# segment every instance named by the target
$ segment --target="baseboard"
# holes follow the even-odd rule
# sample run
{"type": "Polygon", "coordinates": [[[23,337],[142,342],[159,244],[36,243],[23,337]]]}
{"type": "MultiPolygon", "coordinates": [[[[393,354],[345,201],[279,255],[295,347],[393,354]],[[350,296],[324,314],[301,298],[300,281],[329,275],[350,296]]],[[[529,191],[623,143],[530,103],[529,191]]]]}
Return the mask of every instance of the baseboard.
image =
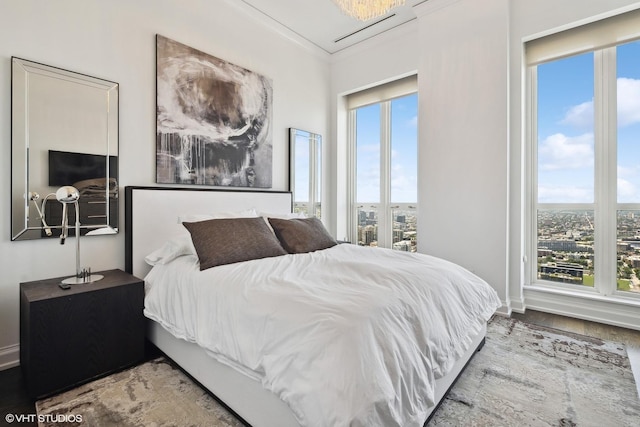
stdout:
{"type": "Polygon", "coordinates": [[[522,300],[517,300],[511,299],[511,307],[512,311],[517,313],[524,314],[526,310],[526,306],[522,300]]]}
{"type": "Polygon", "coordinates": [[[19,348],[19,343],[14,345],[8,346],[0,349],[0,371],[8,369],[19,366],[20,355],[19,348]]]}
{"type": "Polygon", "coordinates": [[[596,299],[592,297],[553,292],[539,289],[525,288],[524,295],[527,309],[535,310],[587,320],[640,331],[640,312],[638,304],[625,303],[612,300],[596,299]]]}
{"type": "Polygon", "coordinates": [[[503,316],[510,317],[511,315],[511,311],[512,311],[509,303],[505,301],[502,301],[502,306],[497,309],[495,313],[503,316]]]}
{"type": "Polygon", "coordinates": [[[634,376],[639,398],[640,398],[640,347],[627,347],[627,352],[628,356],[634,376]]]}

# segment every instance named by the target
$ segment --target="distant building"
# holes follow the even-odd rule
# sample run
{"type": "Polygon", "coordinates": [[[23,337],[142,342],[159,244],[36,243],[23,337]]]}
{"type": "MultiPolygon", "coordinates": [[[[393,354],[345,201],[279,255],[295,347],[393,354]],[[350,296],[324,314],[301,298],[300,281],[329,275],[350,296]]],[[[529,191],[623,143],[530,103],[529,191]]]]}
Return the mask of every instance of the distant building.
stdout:
{"type": "Polygon", "coordinates": [[[553,253],[554,252],[550,249],[544,248],[538,248],[538,257],[542,257],[551,256],[553,253]]]}
{"type": "Polygon", "coordinates": [[[411,243],[412,242],[403,240],[404,241],[400,241],[393,244],[393,249],[396,250],[404,251],[409,252],[411,251],[411,243]]]}
{"type": "Polygon", "coordinates": [[[575,240],[561,239],[558,240],[551,239],[547,240],[538,240],[538,249],[549,249],[553,251],[577,252],[586,250],[589,248],[583,247],[579,247],[575,240]]]}
{"type": "Polygon", "coordinates": [[[619,242],[621,241],[617,242],[617,251],[620,252],[628,251],[632,249],[631,245],[629,243],[625,242],[619,242]]]}
{"type": "Polygon", "coordinates": [[[544,279],[569,283],[582,283],[584,274],[584,266],[580,264],[556,262],[558,263],[550,263],[541,265],[540,270],[540,278],[544,279]]]}
{"type": "Polygon", "coordinates": [[[366,225],[368,226],[361,227],[359,231],[359,240],[363,246],[368,246],[372,245],[372,243],[377,242],[377,227],[372,225],[366,225]]]}
{"type": "Polygon", "coordinates": [[[405,231],[404,234],[404,239],[407,240],[415,242],[417,239],[417,231],[405,231]]]}
{"type": "Polygon", "coordinates": [[[366,224],[367,216],[367,212],[360,210],[358,212],[358,219],[360,224],[366,224]]]}

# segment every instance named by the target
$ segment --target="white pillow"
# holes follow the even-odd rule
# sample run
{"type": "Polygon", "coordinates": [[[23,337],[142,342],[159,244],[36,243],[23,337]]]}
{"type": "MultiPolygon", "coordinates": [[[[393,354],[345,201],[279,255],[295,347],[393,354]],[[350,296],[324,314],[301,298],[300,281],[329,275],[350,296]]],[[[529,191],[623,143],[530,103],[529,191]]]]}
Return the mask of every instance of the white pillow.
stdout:
{"type": "Polygon", "coordinates": [[[162,246],[145,257],[145,262],[151,266],[158,265],[163,265],[168,263],[180,256],[196,254],[195,248],[193,245],[190,233],[167,241],[162,246]]]}
{"type": "MultiPolygon", "coordinates": [[[[178,257],[186,255],[197,255],[193,245],[190,233],[184,227],[180,226],[182,231],[180,236],[166,241],[162,246],[145,257],[145,262],[152,266],[159,264],[162,265],[170,262],[178,257]]],[[[242,211],[234,212],[223,212],[207,214],[184,214],[178,216],[178,223],[187,222],[198,222],[212,219],[235,218],[250,218],[259,216],[256,209],[253,208],[242,211]]]]}

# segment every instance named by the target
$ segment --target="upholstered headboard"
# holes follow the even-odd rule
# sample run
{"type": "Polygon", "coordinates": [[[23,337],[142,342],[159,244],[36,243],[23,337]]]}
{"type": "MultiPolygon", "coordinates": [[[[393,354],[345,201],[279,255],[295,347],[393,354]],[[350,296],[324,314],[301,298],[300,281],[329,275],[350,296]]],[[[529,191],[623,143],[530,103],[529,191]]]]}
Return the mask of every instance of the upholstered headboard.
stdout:
{"type": "Polygon", "coordinates": [[[125,270],[143,279],[151,268],[144,262],[144,257],[159,247],[167,240],[184,232],[183,227],[178,221],[178,217],[187,214],[207,214],[223,212],[235,212],[254,208],[258,211],[273,213],[289,213],[292,209],[292,193],[280,191],[251,191],[212,189],[201,189],[170,187],[145,187],[127,186],[125,190],[125,270]]]}

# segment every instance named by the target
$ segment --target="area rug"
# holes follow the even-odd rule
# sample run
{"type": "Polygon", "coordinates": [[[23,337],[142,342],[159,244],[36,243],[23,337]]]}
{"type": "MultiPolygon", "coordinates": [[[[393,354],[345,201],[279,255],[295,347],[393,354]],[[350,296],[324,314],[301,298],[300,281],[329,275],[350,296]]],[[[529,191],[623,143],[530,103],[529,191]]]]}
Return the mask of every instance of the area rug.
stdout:
{"type": "MultiPolygon", "coordinates": [[[[624,345],[536,326],[513,319],[496,316],[489,323],[485,347],[473,359],[427,426],[586,426],[640,426],[640,401],[624,345]]],[[[59,422],[39,423],[41,427],[65,425],[65,415],[82,415],[82,426],[202,426],[223,427],[244,425],[168,360],[160,358],[36,403],[37,412],[59,422]]]]}
{"type": "Polygon", "coordinates": [[[135,367],[86,384],[58,395],[36,402],[36,411],[38,415],[51,415],[42,422],[38,422],[41,427],[83,426],[100,427],[154,427],[158,426],[175,427],[201,426],[222,427],[238,427],[244,425],[171,362],[161,357],[135,367]],[[81,423],[76,422],[80,415],[81,423]]]}
{"type": "Polygon", "coordinates": [[[624,345],[528,324],[514,319],[496,316],[490,322],[485,346],[472,360],[443,402],[429,426],[573,426],[586,427],[623,426],[640,427],[640,400],[624,345]]]}

